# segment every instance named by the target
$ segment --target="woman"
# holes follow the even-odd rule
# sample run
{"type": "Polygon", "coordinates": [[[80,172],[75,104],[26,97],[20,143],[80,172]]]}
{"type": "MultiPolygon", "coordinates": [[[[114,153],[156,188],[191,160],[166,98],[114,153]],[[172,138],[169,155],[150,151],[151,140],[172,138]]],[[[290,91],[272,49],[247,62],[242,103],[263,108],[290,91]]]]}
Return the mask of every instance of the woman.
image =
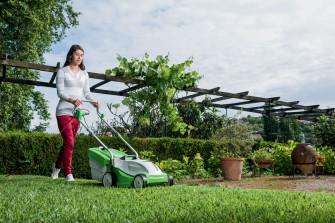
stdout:
{"type": "MultiPolygon", "coordinates": [[[[81,99],[83,95],[88,100],[93,100],[93,97],[90,91],[88,74],[85,70],[85,66],[83,60],[84,51],[82,47],[78,45],[72,45],[67,55],[63,68],[59,69],[58,71],[56,80],[57,94],[60,99],[56,109],[56,114],[59,131],[61,132],[63,139],[63,144],[57,160],[52,166],[52,170],[51,179],[57,179],[61,167],[64,166],[65,181],[75,181],[71,172],[72,155],[74,146],[74,142],[80,123],[77,119],[73,118],[73,113],[74,106],[79,106],[82,104],[81,99]]],[[[101,103],[96,102],[91,104],[98,109],[101,103]]]]}

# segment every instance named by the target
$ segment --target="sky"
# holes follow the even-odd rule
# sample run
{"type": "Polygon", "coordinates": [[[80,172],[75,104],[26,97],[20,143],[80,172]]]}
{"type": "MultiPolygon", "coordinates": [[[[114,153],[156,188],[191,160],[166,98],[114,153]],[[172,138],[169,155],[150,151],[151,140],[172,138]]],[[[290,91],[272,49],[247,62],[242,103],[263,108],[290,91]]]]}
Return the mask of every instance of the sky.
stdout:
{"type": "MultiPolygon", "coordinates": [[[[63,65],[67,53],[72,44],[79,44],[84,48],[85,54],[84,59],[87,71],[101,73],[118,65],[117,54],[127,58],[143,58],[146,52],[150,55],[149,59],[155,59],[157,55],[169,55],[171,64],[178,64],[193,56],[192,68],[204,77],[200,81],[198,87],[208,89],[220,87],[220,91],[234,93],[249,91],[249,96],[268,97],[281,97],[280,101],[300,101],[300,105],[312,105],[319,104],[321,108],[334,108],[333,96],[335,92],[335,40],[335,1],[331,0],[227,0],[128,0],[124,1],[101,0],[97,1],[83,0],[73,0],[73,9],[82,13],[79,17],[79,26],[67,31],[67,36],[60,42],[52,46],[52,51],[45,54],[45,64],[55,66],[59,61],[63,65]]],[[[48,131],[54,133],[58,131],[54,113],[58,102],[56,90],[37,87],[46,96],[52,117],[48,131]]],[[[109,116],[105,103],[119,103],[123,97],[95,94],[94,97],[102,103],[102,110],[109,116]]],[[[126,86],[121,83],[109,83],[104,89],[122,90],[126,86]]],[[[41,80],[49,80],[51,73],[41,75],[41,80]]],[[[228,115],[234,115],[236,111],[228,109],[228,115]]],[[[243,112],[242,117],[252,113],[243,112]]],[[[91,85],[97,82],[91,80],[91,85]]]]}

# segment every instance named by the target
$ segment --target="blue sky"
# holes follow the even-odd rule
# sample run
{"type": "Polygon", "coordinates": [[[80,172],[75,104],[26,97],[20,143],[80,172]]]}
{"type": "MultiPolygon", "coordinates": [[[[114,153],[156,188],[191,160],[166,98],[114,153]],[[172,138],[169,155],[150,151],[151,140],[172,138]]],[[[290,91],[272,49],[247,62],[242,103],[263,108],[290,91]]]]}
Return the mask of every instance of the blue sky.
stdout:
{"type": "MultiPolygon", "coordinates": [[[[335,63],[335,2],[331,0],[314,1],[310,0],[249,0],[205,0],[169,0],[115,1],[101,0],[97,1],[75,0],[73,4],[74,9],[83,13],[79,18],[80,25],[68,31],[65,39],[53,46],[52,52],[45,54],[47,65],[63,64],[67,51],[72,44],[81,44],[85,51],[85,63],[88,71],[103,73],[107,70],[118,65],[116,60],[117,54],[129,58],[133,57],[140,58],[147,52],[152,60],[158,55],[170,55],[171,63],[180,63],[191,57],[195,58],[192,68],[204,76],[200,82],[199,87],[208,89],[218,87],[223,91],[235,93],[249,90],[249,95],[263,97],[273,97],[280,96],[283,101],[299,101],[303,105],[320,104],[320,108],[334,107],[335,63]]],[[[53,116],[48,132],[58,132],[54,113],[57,102],[55,89],[38,88],[49,99],[50,112],[53,116]]],[[[101,101],[104,107],[106,103],[114,103],[122,101],[120,97],[94,94],[95,98],[101,101]]],[[[120,91],[125,85],[112,83],[106,87],[120,91]]],[[[42,74],[42,78],[48,79],[50,74],[42,74]]],[[[229,111],[230,116],[236,111],[229,111]]],[[[251,113],[241,113],[246,116],[251,113]]]]}

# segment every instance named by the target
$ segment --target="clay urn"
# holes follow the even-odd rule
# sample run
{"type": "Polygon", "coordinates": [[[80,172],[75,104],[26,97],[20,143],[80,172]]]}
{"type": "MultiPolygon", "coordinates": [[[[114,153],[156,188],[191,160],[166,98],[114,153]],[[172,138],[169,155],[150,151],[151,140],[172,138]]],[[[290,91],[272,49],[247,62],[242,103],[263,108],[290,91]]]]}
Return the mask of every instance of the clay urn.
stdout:
{"type": "Polygon", "coordinates": [[[303,174],[311,174],[313,170],[318,157],[318,155],[315,149],[309,144],[298,144],[293,150],[291,154],[292,161],[295,166],[299,169],[300,169],[303,174]]]}

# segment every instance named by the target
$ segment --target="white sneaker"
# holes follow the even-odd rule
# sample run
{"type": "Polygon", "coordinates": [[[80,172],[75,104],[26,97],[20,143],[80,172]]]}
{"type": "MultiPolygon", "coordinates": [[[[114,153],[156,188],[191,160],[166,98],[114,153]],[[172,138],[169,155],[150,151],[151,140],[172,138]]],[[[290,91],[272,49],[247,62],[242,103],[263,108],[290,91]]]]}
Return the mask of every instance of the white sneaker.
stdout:
{"type": "Polygon", "coordinates": [[[74,179],[72,174],[70,174],[65,177],[65,181],[75,181],[75,179],[74,179]]]}
{"type": "Polygon", "coordinates": [[[56,168],[56,165],[55,162],[52,166],[52,170],[51,179],[57,179],[60,171],[61,169],[56,168]]]}

